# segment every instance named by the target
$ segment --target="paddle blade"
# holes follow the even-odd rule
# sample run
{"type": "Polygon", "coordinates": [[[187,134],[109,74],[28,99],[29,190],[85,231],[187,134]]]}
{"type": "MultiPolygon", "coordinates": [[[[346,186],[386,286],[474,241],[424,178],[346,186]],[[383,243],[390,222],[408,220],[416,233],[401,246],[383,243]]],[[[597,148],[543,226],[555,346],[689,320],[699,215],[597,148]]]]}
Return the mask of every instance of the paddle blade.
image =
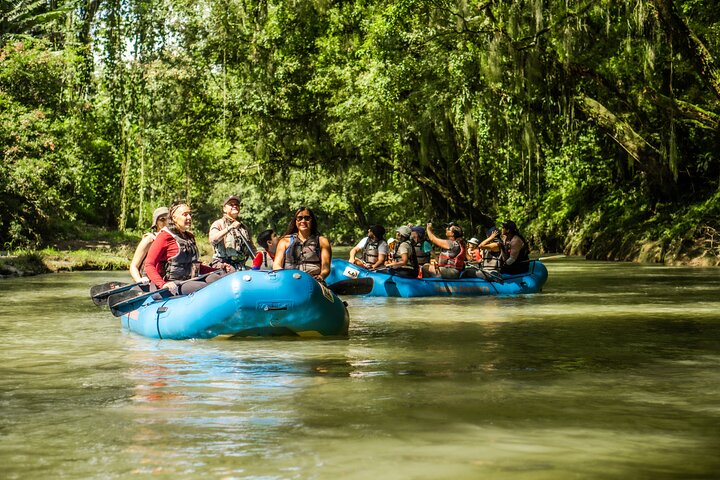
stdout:
{"type": "Polygon", "coordinates": [[[93,286],[90,290],[90,296],[94,304],[98,306],[104,304],[106,299],[111,295],[131,288],[136,284],[129,284],[122,282],[109,282],[93,286]]]}
{"type": "Polygon", "coordinates": [[[369,293],[372,291],[374,283],[373,279],[368,277],[361,277],[363,278],[358,278],[342,280],[338,282],[328,286],[328,288],[338,295],[364,295],[369,293]]]}

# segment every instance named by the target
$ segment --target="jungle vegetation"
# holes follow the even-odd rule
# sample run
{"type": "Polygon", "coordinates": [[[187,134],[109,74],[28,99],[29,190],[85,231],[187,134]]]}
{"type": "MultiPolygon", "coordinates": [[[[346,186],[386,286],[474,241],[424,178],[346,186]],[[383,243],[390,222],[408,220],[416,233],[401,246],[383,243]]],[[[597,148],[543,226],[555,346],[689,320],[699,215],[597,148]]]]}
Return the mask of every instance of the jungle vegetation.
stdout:
{"type": "Polygon", "coordinates": [[[457,0],[2,0],[0,55],[0,250],[44,246],[76,234],[83,224],[122,231],[146,229],[153,208],[183,198],[196,210],[197,229],[203,231],[219,213],[222,198],[231,192],[244,198],[242,215],[256,232],[269,226],[283,230],[291,211],[301,205],[311,206],[322,220],[322,231],[337,243],[355,242],[369,225],[459,221],[472,236],[483,236],[485,226],[512,217],[538,250],[584,254],[591,258],[678,261],[692,257],[717,258],[720,203],[720,11],[713,2],[697,0],[457,0]]]}

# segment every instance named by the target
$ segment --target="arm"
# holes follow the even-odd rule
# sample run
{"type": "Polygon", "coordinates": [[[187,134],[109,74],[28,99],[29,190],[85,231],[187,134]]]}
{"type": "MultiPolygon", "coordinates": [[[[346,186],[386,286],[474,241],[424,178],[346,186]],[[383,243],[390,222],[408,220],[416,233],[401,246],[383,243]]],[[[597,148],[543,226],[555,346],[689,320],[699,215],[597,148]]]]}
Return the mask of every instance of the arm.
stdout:
{"type": "Polygon", "coordinates": [[[326,237],[322,236],[320,237],[321,257],[321,271],[319,280],[323,280],[329,276],[331,269],[332,251],[331,246],[329,242],[326,237]]]}
{"type": "Polygon", "coordinates": [[[386,267],[400,267],[408,265],[409,257],[408,251],[404,250],[403,252],[398,252],[395,256],[396,260],[391,262],[386,263],[386,267]]]}
{"type": "Polygon", "coordinates": [[[434,234],[432,230],[432,224],[429,222],[426,226],[426,233],[428,238],[432,243],[440,248],[444,249],[448,249],[450,248],[449,244],[447,240],[441,239],[434,234]]]}
{"type": "Polygon", "coordinates": [[[494,240],[498,237],[498,233],[499,232],[495,231],[487,238],[481,242],[478,248],[486,248],[492,251],[496,252],[500,250],[500,244],[494,240]]]}
{"type": "Polygon", "coordinates": [[[283,237],[278,243],[276,251],[276,255],[273,261],[273,270],[279,270],[283,269],[284,260],[285,254],[285,250],[287,249],[289,240],[288,241],[288,237],[283,237]]]}
{"type": "Polygon", "coordinates": [[[379,253],[378,256],[378,261],[373,264],[367,268],[373,269],[376,269],[384,264],[387,257],[388,256],[384,253],[379,253]]]}
{"type": "Polygon", "coordinates": [[[241,226],[240,222],[235,221],[230,225],[222,229],[222,223],[219,221],[215,221],[211,227],[209,234],[209,240],[211,244],[216,244],[220,242],[231,230],[238,228],[241,226]]]}
{"type": "Polygon", "coordinates": [[[511,239],[509,243],[509,257],[505,261],[505,265],[512,265],[516,261],[521,250],[523,246],[522,240],[516,236],[511,239]]]}
{"type": "Polygon", "coordinates": [[[151,245],[147,254],[144,267],[147,277],[159,288],[163,288],[165,282],[160,273],[159,269],[160,263],[167,258],[168,240],[175,242],[170,235],[162,231],[151,245]]]}
{"type": "Polygon", "coordinates": [[[136,249],[129,268],[130,274],[133,279],[137,284],[143,281],[143,277],[140,271],[141,266],[141,261],[144,259],[152,244],[154,239],[149,235],[142,238],[136,249]]]}

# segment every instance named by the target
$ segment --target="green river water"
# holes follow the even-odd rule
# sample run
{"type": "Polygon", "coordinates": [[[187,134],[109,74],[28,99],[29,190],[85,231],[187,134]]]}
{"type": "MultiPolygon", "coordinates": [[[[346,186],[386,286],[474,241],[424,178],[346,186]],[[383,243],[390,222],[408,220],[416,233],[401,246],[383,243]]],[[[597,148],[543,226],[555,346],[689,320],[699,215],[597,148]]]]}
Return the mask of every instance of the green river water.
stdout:
{"type": "Polygon", "coordinates": [[[150,340],[122,331],[118,320],[89,301],[89,286],[114,279],[125,280],[126,274],[101,272],[58,274],[0,281],[0,479],[48,478],[369,479],[720,479],[720,270],[592,262],[576,259],[546,260],[550,278],[542,294],[513,298],[428,298],[422,299],[348,298],[351,320],[349,339],[321,340],[264,339],[188,341],[150,340]]]}

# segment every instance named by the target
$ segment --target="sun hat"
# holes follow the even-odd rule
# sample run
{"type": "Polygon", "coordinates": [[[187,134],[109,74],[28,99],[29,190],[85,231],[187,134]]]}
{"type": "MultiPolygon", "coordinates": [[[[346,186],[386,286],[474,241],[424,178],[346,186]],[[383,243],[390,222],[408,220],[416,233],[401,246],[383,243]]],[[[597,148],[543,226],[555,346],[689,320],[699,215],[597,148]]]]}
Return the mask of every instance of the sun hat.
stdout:
{"type": "Polygon", "coordinates": [[[388,244],[389,245],[395,243],[396,243],[397,239],[393,237],[391,237],[386,240],[388,244]]]}
{"type": "Polygon", "coordinates": [[[470,244],[479,245],[480,241],[475,237],[473,237],[467,242],[470,244]]]}
{"type": "Polygon", "coordinates": [[[396,229],[396,232],[400,233],[401,236],[406,237],[410,237],[411,233],[411,229],[409,227],[405,226],[401,226],[396,229]]]}
{"type": "Polygon", "coordinates": [[[153,215],[152,225],[150,226],[155,227],[157,224],[158,218],[163,215],[168,215],[170,210],[166,207],[159,207],[154,210],[153,215]]]}

